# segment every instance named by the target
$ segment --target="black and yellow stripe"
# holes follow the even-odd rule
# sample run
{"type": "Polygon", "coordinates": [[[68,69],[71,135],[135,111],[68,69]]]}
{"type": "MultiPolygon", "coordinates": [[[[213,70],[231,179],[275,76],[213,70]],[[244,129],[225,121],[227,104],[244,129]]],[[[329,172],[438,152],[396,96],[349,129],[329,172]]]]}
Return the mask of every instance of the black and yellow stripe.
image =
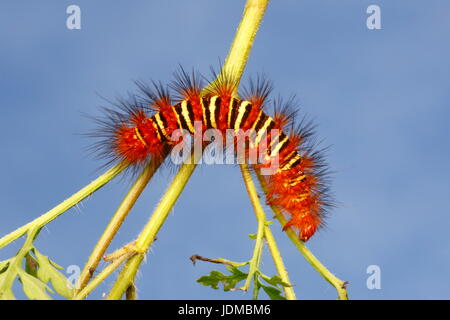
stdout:
{"type": "Polygon", "coordinates": [[[282,133],[278,135],[273,139],[272,140],[270,146],[271,151],[270,152],[270,157],[273,157],[278,155],[283,149],[285,147],[288,145],[289,137],[283,133],[281,132],[282,133]],[[278,141],[278,142],[275,146],[274,143],[278,141]]]}
{"type": "Polygon", "coordinates": [[[192,108],[192,106],[189,101],[185,100],[181,102],[181,113],[188,130],[193,134],[194,132],[194,116],[192,108]]]}
{"type": "Polygon", "coordinates": [[[295,151],[293,151],[290,156],[287,157],[285,162],[285,165],[281,167],[281,171],[289,170],[289,169],[293,168],[298,165],[301,161],[302,157],[295,151]]]}
{"type": "Polygon", "coordinates": [[[227,127],[230,128],[232,127],[231,124],[233,117],[233,112],[234,114],[236,107],[235,109],[235,105],[237,101],[237,100],[233,98],[231,98],[230,101],[228,108],[227,123],[227,127]]]}
{"type": "MultiPolygon", "coordinates": [[[[249,101],[231,98],[228,107],[228,112],[226,116],[227,128],[232,129],[237,132],[245,125],[248,118],[252,111],[252,103],[249,101]]],[[[218,96],[212,96],[199,99],[202,110],[202,120],[206,128],[218,128],[219,124],[222,105],[222,99],[218,96]]],[[[192,105],[189,100],[184,100],[172,107],[173,112],[177,120],[178,127],[186,130],[194,135],[194,113],[192,105]]],[[[250,129],[255,131],[255,136],[252,145],[257,146],[261,143],[262,139],[274,128],[275,122],[273,118],[265,114],[265,111],[260,110],[250,129]]],[[[280,131],[277,135],[271,133],[267,154],[268,158],[273,158],[279,155],[289,144],[289,136],[280,131]]],[[[149,119],[156,130],[158,139],[171,140],[167,128],[167,121],[161,113],[156,113],[153,117],[149,119]]],[[[298,152],[294,150],[284,157],[280,166],[279,171],[289,170],[301,163],[302,157],[298,152]]],[[[136,129],[136,138],[146,145],[145,141],[140,132],[136,129]]],[[[292,187],[304,180],[304,175],[291,182],[292,187]]]]}
{"type": "Polygon", "coordinates": [[[167,124],[167,122],[162,113],[157,113],[151,118],[154,118],[154,122],[157,124],[158,130],[161,136],[163,136],[166,140],[170,141],[170,137],[166,130],[167,124]]]}
{"type": "MultiPolygon", "coordinates": [[[[137,128],[139,127],[136,127],[134,128],[135,132],[135,138],[139,140],[146,148],[147,146],[147,144],[143,138],[139,129],[137,128]]],[[[159,135],[158,138],[160,138],[159,135]]]]}
{"type": "Polygon", "coordinates": [[[203,114],[203,121],[204,125],[208,128],[218,128],[219,119],[220,115],[221,107],[221,98],[218,96],[211,96],[213,97],[203,98],[201,99],[201,103],[203,114]]]}
{"type": "Polygon", "coordinates": [[[275,124],[274,120],[270,116],[264,115],[264,120],[260,120],[255,129],[257,133],[256,136],[255,140],[255,144],[258,145],[263,137],[265,135],[272,129],[275,124]]]}
{"type": "Polygon", "coordinates": [[[174,113],[177,119],[177,123],[178,123],[180,129],[184,129],[189,131],[189,132],[193,134],[194,132],[194,116],[191,104],[188,100],[185,100],[180,103],[179,103],[172,107],[174,113]]]}
{"type": "Polygon", "coordinates": [[[230,129],[231,128],[232,128],[237,132],[243,125],[247,119],[250,113],[251,109],[252,106],[250,102],[246,101],[241,101],[239,105],[240,106],[236,108],[237,110],[235,119],[231,123],[230,129]]]}

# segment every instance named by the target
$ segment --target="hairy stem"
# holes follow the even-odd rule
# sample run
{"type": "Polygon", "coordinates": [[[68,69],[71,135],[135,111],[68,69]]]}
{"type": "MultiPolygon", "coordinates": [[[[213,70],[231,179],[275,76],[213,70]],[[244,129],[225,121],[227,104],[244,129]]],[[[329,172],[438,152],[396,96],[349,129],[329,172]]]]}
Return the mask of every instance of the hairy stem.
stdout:
{"type": "Polygon", "coordinates": [[[73,297],[73,300],[80,300],[84,299],[101,283],[127,260],[134,255],[133,251],[128,253],[121,256],[116,259],[105,268],[91,281],[80,291],[73,297]]]}
{"type": "Polygon", "coordinates": [[[189,164],[183,164],[154,211],[150,218],[150,219],[132,246],[137,254],[128,261],[122,270],[108,296],[108,299],[120,299],[130,285],[134,285],[134,279],[139,268],[144,258],[146,253],[153,242],[158,232],[165,221],[178,198],[196,167],[197,159],[194,158],[195,154],[193,153],[189,164]]]}
{"type": "Polygon", "coordinates": [[[96,191],[120,173],[128,166],[122,163],[113,167],[76,193],[49,211],[25,225],[6,235],[0,239],[0,248],[1,248],[27,233],[31,228],[35,227],[39,229],[50,222],[69,209],[96,191]]]}
{"type": "Polygon", "coordinates": [[[269,227],[267,224],[266,216],[263,209],[261,204],[247,164],[242,164],[240,165],[242,176],[244,181],[258,221],[258,225],[261,226],[262,225],[264,229],[263,233],[266,240],[277,270],[278,274],[283,282],[290,285],[288,286],[283,286],[287,300],[295,300],[296,298],[295,294],[288,276],[288,274],[283,261],[275,240],[269,227]]]}
{"type": "Polygon", "coordinates": [[[268,4],[269,0],[247,0],[242,19],[239,26],[222,70],[234,75],[238,80],[242,77],[253,43],[268,4]]]}
{"type": "Polygon", "coordinates": [[[81,291],[86,285],[92,276],[113,238],[118,231],[129,212],[132,208],[154,174],[162,163],[159,161],[152,161],[143,171],[136,180],[119,206],[116,212],[111,219],[108,225],[98,241],[89,258],[80,276],[80,281],[79,279],[80,286],[77,292],[81,291]]]}
{"type": "MultiPolygon", "coordinates": [[[[324,266],[311,252],[304,243],[300,240],[298,236],[293,230],[289,228],[285,231],[290,239],[294,244],[303,256],[323,278],[336,288],[338,295],[338,300],[347,300],[348,296],[346,288],[346,282],[339,279],[324,266]]],[[[283,227],[287,222],[280,209],[275,206],[270,206],[275,214],[275,216],[283,227]]],[[[261,174],[257,170],[256,173],[259,181],[261,185],[262,190],[267,194],[267,186],[266,182],[261,174]]]]}

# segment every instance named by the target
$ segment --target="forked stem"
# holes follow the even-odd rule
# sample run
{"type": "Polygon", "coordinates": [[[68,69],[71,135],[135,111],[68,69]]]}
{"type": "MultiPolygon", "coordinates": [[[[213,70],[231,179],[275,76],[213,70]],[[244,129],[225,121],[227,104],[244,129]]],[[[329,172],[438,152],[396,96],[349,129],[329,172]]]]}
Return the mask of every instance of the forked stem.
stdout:
{"type": "MultiPolygon", "coordinates": [[[[277,270],[278,274],[283,282],[290,285],[283,287],[287,300],[295,300],[296,296],[289,279],[288,274],[277,245],[275,239],[272,234],[270,228],[267,224],[266,216],[261,204],[247,164],[241,164],[240,166],[243,179],[257,218],[259,228],[263,228],[263,235],[266,240],[277,270]]],[[[252,265],[250,265],[249,277],[251,274],[251,269],[252,265]]],[[[258,247],[257,243],[254,250],[258,247]]],[[[260,232],[258,228],[258,235],[260,232]]]]}
{"type": "MultiPolygon", "coordinates": [[[[336,288],[338,295],[338,300],[348,300],[348,296],[346,288],[347,282],[343,281],[338,278],[325,267],[311,252],[304,243],[300,240],[298,236],[292,229],[288,228],[285,232],[286,232],[289,238],[294,244],[298,249],[303,256],[323,278],[336,288]]],[[[287,222],[280,209],[275,206],[270,206],[275,214],[275,216],[283,227],[287,222]]],[[[267,186],[266,182],[261,174],[256,170],[257,177],[260,183],[262,190],[267,194],[267,186]]]]}
{"type": "Polygon", "coordinates": [[[136,254],[128,260],[124,267],[121,271],[108,296],[107,299],[112,300],[121,298],[130,285],[134,285],[134,280],[137,272],[147,252],[161,227],[164,223],[174,205],[196,167],[198,159],[194,159],[196,153],[192,153],[190,159],[190,163],[183,164],[157,206],[150,219],[132,246],[136,254]]]}
{"type": "Polygon", "coordinates": [[[74,300],[83,300],[101,283],[127,260],[134,255],[133,251],[123,255],[119,257],[113,261],[106,267],[91,281],[81,290],[77,292],[73,299],[74,300]]]}
{"type": "Polygon", "coordinates": [[[161,164],[161,161],[157,160],[151,162],[143,171],[135,181],[115,213],[98,241],[81,273],[79,280],[79,289],[76,290],[76,293],[80,292],[86,285],[92,276],[102,258],[114,237],[118,231],[126,217],[147,185],[150,180],[161,164]]]}

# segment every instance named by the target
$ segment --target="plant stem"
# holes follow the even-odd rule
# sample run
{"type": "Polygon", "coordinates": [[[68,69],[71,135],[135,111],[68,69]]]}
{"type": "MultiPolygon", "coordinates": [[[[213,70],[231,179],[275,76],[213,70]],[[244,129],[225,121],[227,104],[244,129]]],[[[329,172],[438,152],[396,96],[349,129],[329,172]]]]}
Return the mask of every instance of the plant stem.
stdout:
{"type": "Polygon", "coordinates": [[[75,292],[80,292],[86,285],[92,276],[113,238],[118,231],[129,212],[132,208],[137,200],[160,165],[162,161],[152,161],[143,171],[136,180],[119,206],[116,212],[111,219],[108,225],[98,241],[81,273],[79,282],[81,287],[75,292]]]}
{"type": "Polygon", "coordinates": [[[128,166],[122,163],[113,167],[73,195],[49,211],[34,220],[10,233],[0,239],[0,248],[1,248],[20,237],[33,227],[41,228],[78,203],[96,191],[116,176],[128,166]]]}
{"type": "Polygon", "coordinates": [[[134,284],[134,279],[147,251],[153,242],[158,232],[168,216],[169,213],[180,195],[186,184],[196,167],[198,159],[195,159],[195,153],[191,153],[190,163],[183,164],[154,211],[150,219],[132,246],[137,254],[128,261],[120,273],[114,285],[109,294],[107,299],[120,299],[123,295],[129,286],[134,284]]]}
{"type": "Polygon", "coordinates": [[[279,275],[282,281],[289,285],[288,287],[284,286],[285,295],[287,300],[296,300],[296,296],[291,283],[289,279],[288,273],[277,245],[274,237],[269,226],[266,225],[264,234],[271,254],[276,268],[279,275]]]}
{"type": "Polygon", "coordinates": [[[238,28],[225,63],[222,70],[232,74],[238,79],[242,77],[253,43],[268,4],[269,0],[247,0],[242,19],[238,28]]]}
{"type": "Polygon", "coordinates": [[[280,253],[276,244],[275,239],[272,234],[270,228],[267,224],[266,216],[263,209],[261,204],[247,164],[242,164],[240,165],[242,176],[244,181],[258,221],[258,226],[262,225],[264,229],[263,233],[266,239],[270,251],[279,275],[282,281],[291,286],[283,286],[287,300],[295,300],[296,298],[295,293],[293,289],[286,270],[285,266],[280,253]]]}
{"type": "MultiPolygon", "coordinates": [[[[134,279],[138,269],[147,251],[176,201],[194,170],[195,170],[197,161],[192,161],[195,155],[194,151],[191,156],[191,162],[188,164],[183,164],[152,215],[147,225],[146,225],[136,241],[135,248],[138,254],[132,257],[126,264],[119,275],[109,294],[108,299],[120,299],[129,286],[134,284],[134,279]]],[[[243,16],[223,69],[229,71],[238,82],[241,78],[256,34],[268,3],[268,0],[247,0],[243,16]]]]}
{"type": "Polygon", "coordinates": [[[128,253],[121,256],[116,259],[105,268],[91,281],[80,291],[74,296],[72,300],[81,300],[86,298],[93,290],[119,267],[124,262],[134,255],[133,251],[128,253]]]}
{"type": "MultiPolygon", "coordinates": [[[[323,278],[336,288],[338,295],[338,300],[348,300],[348,296],[346,288],[347,283],[343,281],[338,278],[333,274],[314,256],[304,243],[299,239],[297,234],[290,228],[285,231],[290,239],[301,253],[303,256],[323,278]]],[[[275,216],[282,226],[286,224],[287,221],[281,212],[280,209],[275,206],[270,206],[275,214],[275,216]]],[[[260,173],[256,170],[257,177],[261,185],[262,190],[267,194],[267,186],[266,182],[260,173]]]]}
{"type": "Polygon", "coordinates": [[[264,243],[263,244],[264,234],[264,225],[265,221],[258,220],[258,230],[254,249],[252,257],[250,261],[249,270],[247,278],[244,284],[240,289],[246,291],[249,289],[251,282],[255,277],[256,273],[259,269],[261,258],[262,251],[264,243]]]}

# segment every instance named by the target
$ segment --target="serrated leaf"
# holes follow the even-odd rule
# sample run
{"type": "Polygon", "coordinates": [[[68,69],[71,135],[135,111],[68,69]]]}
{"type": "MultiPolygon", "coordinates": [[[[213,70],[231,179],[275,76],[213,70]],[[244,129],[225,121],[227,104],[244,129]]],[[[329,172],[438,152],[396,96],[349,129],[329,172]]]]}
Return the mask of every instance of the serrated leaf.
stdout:
{"type": "Polygon", "coordinates": [[[20,283],[21,281],[23,290],[27,297],[33,300],[51,300],[51,297],[46,292],[52,290],[43,282],[39,279],[34,277],[27,273],[23,270],[20,270],[19,273],[20,283]]]}
{"type": "Polygon", "coordinates": [[[283,282],[281,278],[277,275],[275,275],[270,278],[268,276],[261,274],[261,277],[264,281],[273,286],[278,287],[278,285],[280,285],[284,287],[291,287],[291,285],[285,282],[283,282]]]}
{"type": "Polygon", "coordinates": [[[55,269],[52,270],[50,276],[50,280],[51,282],[53,287],[57,293],[66,298],[71,299],[74,295],[74,289],[68,285],[69,283],[67,279],[62,273],[55,269]]]}
{"type": "Polygon", "coordinates": [[[64,297],[68,298],[68,299],[72,298],[74,294],[74,290],[68,285],[68,281],[66,277],[60,272],[56,269],[55,265],[60,268],[57,264],[53,263],[48,257],[41,254],[36,250],[34,250],[39,267],[37,273],[37,277],[46,284],[50,282],[57,293],[64,297]]]}
{"type": "Polygon", "coordinates": [[[236,278],[242,278],[242,280],[247,278],[248,274],[248,273],[243,272],[238,268],[234,266],[228,265],[227,266],[227,270],[231,272],[236,278]]]}
{"type": "Polygon", "coordinates": [[[227,268],[231,273],[231,275],[226,275],[218,271],[214,270],[209,273],[211,275],[203,276],[196,281],[201,284],[206,286],[210,286],[214,289],[218,289],[220,282],[223,286],[223,291],[229,291],[235,288],[237,283],[247,278],[247,274],[242,272],[238,268],[231,266],[227,266],[227,268]]]}
{"type": "Polygon", "coordinates": [[[286,299],[283,295],[282,297],[282,292],[278,288],[271,286],[267,286],[260,284],[262,288],[268,296],[269,296],[271,300],[286,300],[286,299]]]}
{"type": "Polygon", "coordinates": [[[197,282],[205,286],[210,286],[214,289],[218,289],[218,285],[226,276],[223,274],[219,272],[214,270],[215,271],[211,271],[209,275],[203,276],[198,279],[197,278],[197,282]]]}

